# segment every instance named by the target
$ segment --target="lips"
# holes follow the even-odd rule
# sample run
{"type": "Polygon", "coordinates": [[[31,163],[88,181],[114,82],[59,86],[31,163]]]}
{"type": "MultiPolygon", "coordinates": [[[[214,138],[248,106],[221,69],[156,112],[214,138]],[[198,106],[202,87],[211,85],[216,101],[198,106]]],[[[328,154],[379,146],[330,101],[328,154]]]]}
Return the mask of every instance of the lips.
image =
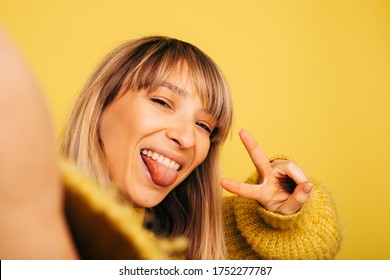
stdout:
{"type": "Polygon", "coordinates": [[[141,155],[143,160],[151,176],[153,182],[157,185],[162,187],[166,187],[174,183],[180,173],[178,171],[181,167],[179,163],[163,155],[153,151],[145,149],[141,149],[141,155]]]}

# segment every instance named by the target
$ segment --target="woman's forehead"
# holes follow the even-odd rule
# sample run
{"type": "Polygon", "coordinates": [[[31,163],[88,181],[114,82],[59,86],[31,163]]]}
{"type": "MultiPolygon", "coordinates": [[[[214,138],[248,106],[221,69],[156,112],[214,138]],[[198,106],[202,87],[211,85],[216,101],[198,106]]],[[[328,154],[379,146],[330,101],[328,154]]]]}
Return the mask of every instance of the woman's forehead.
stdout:
{"type": "Polygon", "coordinates": [[[211,73],[208,74],[201,70],[197,63],[188,61],[183,59],[178,60],[166,61],[164,62],[160,61],[159,65],[154,65],[154,69],[148,67],[143,70],[141,66],[140,72],[134,75],[130,75],[128,78],[128,87],[131,87],[135,89],[146,89],[150,91],[153,91],[162,86],[181,96],[192,95],[198,96],[201,102],[205,112],[209,114],[216,119],[222,109],[221,94],[217,92],[218,86],[213,78],[211,73]]]}
{"type": "Polygon", "coordinates": [[[178,73],[168,76],[166,80],[159,82],[159,86],[164,87],[181,97],[186,97],[199,98],[202,104],[204,112],[214,117],[215,113],[210,106],[214,101],[209,99],[215,98],[208,88],[204,87],[204,83],[199,83],[199,80],[194,78],[194,75],[189,75],[187,70],[186,72],[178,73]]]}

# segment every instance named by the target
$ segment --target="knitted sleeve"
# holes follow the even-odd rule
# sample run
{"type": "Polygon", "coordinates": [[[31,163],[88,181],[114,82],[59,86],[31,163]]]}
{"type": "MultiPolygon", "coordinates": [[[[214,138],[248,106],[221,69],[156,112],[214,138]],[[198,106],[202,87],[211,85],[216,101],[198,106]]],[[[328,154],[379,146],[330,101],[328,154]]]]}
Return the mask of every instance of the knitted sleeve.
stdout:
{"type": "MultiPolygon", "coordinates": [[[[256,201],[235,196],[225,198],[224,205],[225,231],[228,253],[228,257],[232,259],[252,259],[256,257],[262,259],[334,259],[339,250],[342,239],[341,228],[334,201],[329,192],[316,181],[311,179],[313,186],[312,196],[299,211],[291,215],[283,215],[268,211],[256,201]]],[[[257,181],[256,174],[247,181],[253,183],[257,181]]]]}
{"type": "Polygon", "coordinates": [[[73,240],[78,251],[80,258],[85,259],[168,259],[178,252],[184,251],[186,246],[185,240],[169,240],[158,238],[142,226],[142,219],[136,209],[119,202],[111,192],[102,189],[80,171],[71,163],[65,160],[61,160],[60,168],[65,192],[64,208],[69,228],[72,234],[73,240]]]}

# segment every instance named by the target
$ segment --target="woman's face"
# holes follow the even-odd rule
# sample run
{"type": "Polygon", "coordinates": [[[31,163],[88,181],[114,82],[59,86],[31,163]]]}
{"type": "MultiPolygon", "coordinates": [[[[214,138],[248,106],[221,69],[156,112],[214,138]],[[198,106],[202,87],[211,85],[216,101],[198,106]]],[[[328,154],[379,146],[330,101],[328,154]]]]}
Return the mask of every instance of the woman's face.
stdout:
{"type": "Polygon", "coordinates": [[[108,105],[102,116],[100,131],[100,136],[103,143],[110,170],[110,176],[119,187],[122,193],[136,206],[147,207],[156,206],[206,158],[210,145],[210,134],[216,124],[214,119],[204,108],[195,87],[188,76],[187,70],[184,66],[184,71],[177,71],[171,75],[154,92],[129,90],[120,92],[110,105],[108,105]]]}

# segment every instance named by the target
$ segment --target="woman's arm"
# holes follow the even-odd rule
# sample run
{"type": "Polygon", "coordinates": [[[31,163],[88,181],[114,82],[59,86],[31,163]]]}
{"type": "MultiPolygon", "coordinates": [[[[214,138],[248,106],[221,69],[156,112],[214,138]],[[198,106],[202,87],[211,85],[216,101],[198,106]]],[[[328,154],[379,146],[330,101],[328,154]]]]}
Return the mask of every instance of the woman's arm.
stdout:
{"type": "Polygon", "coordinates": [[[339,250],[342,239],[342,230],[334,201],[326,189],[313,179],[309,180],[298,165],[289,160],[279,159],[270,162],[256,142],[247,131],[241,131],[240,136],[256,168],[257,172],[244,183],[227,179],[221,180],[221,185],[229,191],[238,195],[226,198],[224,202],[224,213],[225,233],[229,258],[296,259],[333,259],[339,250]]]}
{"type": "Polygon", "coordinates": [[[62,200],[62,190],[59,179],[55,139],[49,112],[38,86],[23,59],[7,37],[4,31],[0,27],[0,228],[0,259],[72,259],[77,257],[73,244],[70,237],[63,213],[62,200]]]}
{"type": "Polygon", "coordinates": [[[289,215],[284,215],[268,211],[253,200],[235,196],[226,197],[224,200],[224,216],[225,234],[229,259],[334,259],[339,251],[342,244],[343,235],[342,230],[334,201],[328,191],[312,178],[314,185],[312,198],[296,213],[289,215]]]}

